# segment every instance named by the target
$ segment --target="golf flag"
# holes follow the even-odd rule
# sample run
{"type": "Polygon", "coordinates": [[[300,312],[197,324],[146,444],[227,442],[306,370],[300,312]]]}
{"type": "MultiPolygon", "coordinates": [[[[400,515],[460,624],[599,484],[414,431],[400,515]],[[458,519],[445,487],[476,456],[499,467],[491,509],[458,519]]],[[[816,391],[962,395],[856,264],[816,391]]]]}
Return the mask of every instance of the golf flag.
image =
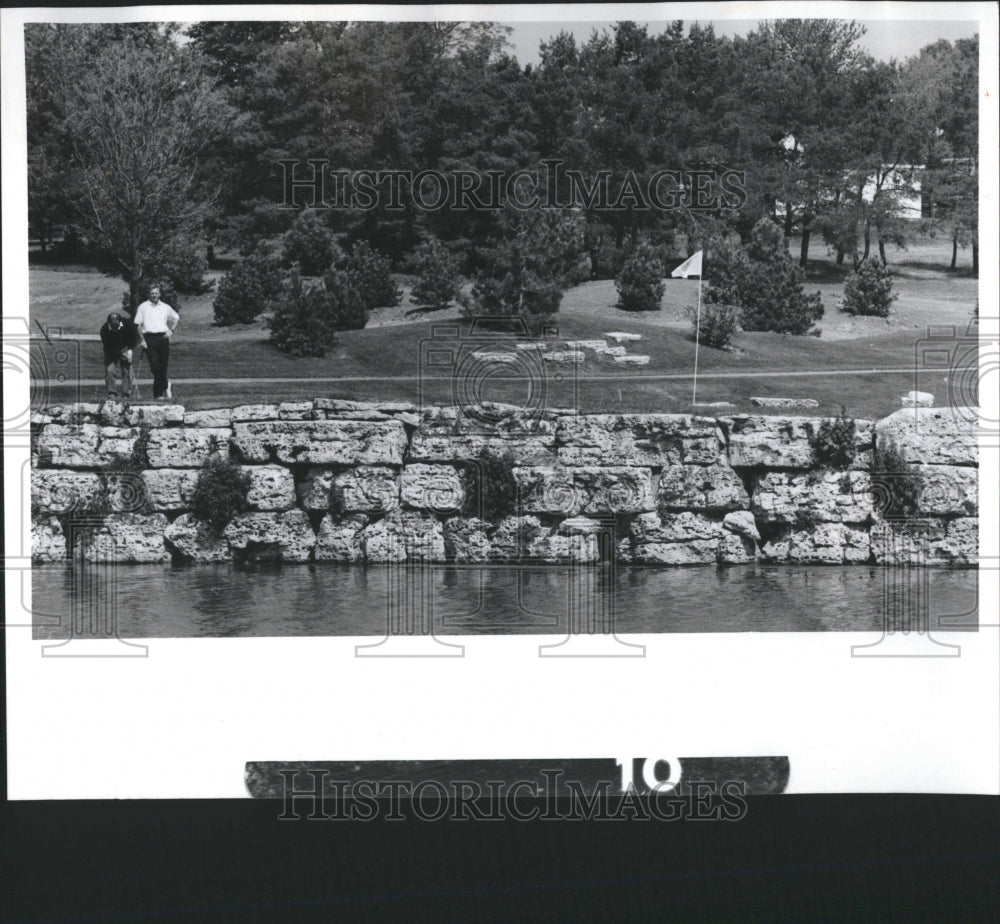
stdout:
{"type": "Polygon", "coordinates": [[[671,277],[676,278],[687,278],[690,276],[701,276],[702,272],[702,265],[703,251],[700,250],[671,272],[671,277]]]}

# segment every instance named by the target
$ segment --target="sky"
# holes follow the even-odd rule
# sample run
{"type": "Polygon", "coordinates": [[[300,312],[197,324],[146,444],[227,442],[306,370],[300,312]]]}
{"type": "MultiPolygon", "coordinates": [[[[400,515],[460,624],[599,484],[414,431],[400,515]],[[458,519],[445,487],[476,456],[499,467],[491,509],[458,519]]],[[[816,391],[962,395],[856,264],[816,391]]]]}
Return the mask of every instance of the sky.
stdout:
{"type": "MultiPolygon", "coordinates": [[[[976,21],[941,21],[892,19],[888,20],[859,20],[867,31],[860,44],[876,58],[884,60],[894,57],[901,59],[914,55],[922,48],[942,38],[953,41],[974,36],[980,27],[976,21]]],[[[609,22],[591,22],[531,22],[509,23],[513,30],[510,37],[513,52],[521,64],[538,63],[538,42],[551,38],[562,30],[572,33],[579,43],[586,41],[595,28],[599,31],[613,25],[609,22]]],[[[761,20],[730,20],[697,20],[703,24],[712,23],[717,35],[742,35],[754,29],[761,20]]],[[[662,32],[666,22],[646,21],[651,34],[662,32]]]]}

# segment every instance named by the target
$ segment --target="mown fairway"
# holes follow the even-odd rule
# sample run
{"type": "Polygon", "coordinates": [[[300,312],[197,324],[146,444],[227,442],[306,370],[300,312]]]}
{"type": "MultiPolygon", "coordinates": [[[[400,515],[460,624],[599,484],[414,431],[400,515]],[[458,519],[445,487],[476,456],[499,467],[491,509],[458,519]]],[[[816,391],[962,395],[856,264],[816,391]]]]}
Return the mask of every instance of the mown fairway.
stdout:
{"type": "MultiPolygon", "coordinates": [[[[589,282],[567,292],[555,321],[559,340],[602,339],[605,331],[620,330],[641,334],[642,340],[628,344],[628,352],[651,356],[648,367],[627,367],[587,350],[585,362],[573,367],[534,362],[515,368],[496,368],[476,386],[446,367],[429,370],[420,360],[439,322],[456,323],[455,312],[435,313],[431,321],[406,300],[400,308],[378,313],[380,326],[340,334],[337,345],[323,358],[293,359],[271,347],[265,323],[219,329],[212,324],[212,293],[183,297],[181,324],[170,355],[176,400],[192,408],[255,401],[277,401],[316,396],[451,403],[475,394],[483,399],[527,403],[530,388],[544,387],[544,401],[559,406],[578,405],[582,411],[691,411],[694,347],[686,310],[697,302],[697,281],[671,280],[659,312],[635,315],[616,310],[613,281],[589,282]],[[319,382],[294,381],[308,378],[335,380],[319,382]]],[[[899,407],[899,397],[915,387],[933,393],[938,404],[950,402],[947,371],[916,372],[920,343],[930,325],[953,325],[960,336],[966,332],[977,297],[978,281],[965,272],[947,273],[948,245],[943,241],[925,240],[895,255],[897,301],[890,319],[852,318],[838,310],[844,270],[825,258],[812,264],[806,291],[820,290],[826,310],[819,338],[743,332],[734,337],[732,352],[700,347],[698,402],[732,402],[722,413],[753,410],[749,396],[811,398],[820,402],[819,413],[847,412],[857,416],[881,416],[899,407]]],[[[34,266],[30,272],[30,315],[46,328],[94,336],[109,311],[119,308],[123,283],[84,268],[34,266]]],[[[89,338],[72,347],[70,383],[49,386],[50,400],[98,400],[104,389],[98,384],[74,384],[102,378],[100,345],[89,338]]],[[[142,369],[143,395],[149,397],[148,369],[142,369]]]]}

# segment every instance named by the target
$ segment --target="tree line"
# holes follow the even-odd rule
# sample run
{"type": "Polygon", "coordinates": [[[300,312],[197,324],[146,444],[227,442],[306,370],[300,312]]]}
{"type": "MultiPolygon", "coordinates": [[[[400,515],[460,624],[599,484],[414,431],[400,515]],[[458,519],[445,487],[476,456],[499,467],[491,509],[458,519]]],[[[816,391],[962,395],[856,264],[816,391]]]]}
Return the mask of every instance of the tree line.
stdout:
{"type": "Polygon", "coordinates": [[[538,64],[521,65],[509,52],[506,27],[493,23],[204,22],[183,27],[171,24],[28,25],[25,29],[28,127],[29,223],[45,249],[56,228],[69,228],[72,246],[129,284],[128,303],[135,306],[150,278],[169,280],[181,290],[198,287],[208,247],[247,254],[288,234],[302,211],[286,207],[282,162],[323,158],[335,171],[433,171],[509,175],[553,160],[563,164],[563,195],[571,195],[567,170],[590,178],[606,172],[614,189],[670,171],[679,174],[737,172],[746,196],[737,209],[722,195],[708,208],[649,209],[623,199],[618,208],[544,210],[390,207],[383,197],[371,209],[316,209],[309,219],[346,251],[362,242],[401,270],[413,255],[430,251],[475,280],[482,303],[558,305],[545,274],[615,276],[638,243],[669,249],[682,239],[689,250],[735,235],[748,243],[759,220],[769,217],[800,238],[798,261],[804,267],[817,240],[856,268],[907,237],[902,205],[920,182],[926,219],[958,247],[971,245],[977,270],[978,39],[936,42],[906,61],[879,62],[863,50],[858,23],[829,20],[767,21],[742,38],[717,36],[711,27],[672,22],[659,33],[627,21],[582,41],[563,31],[541,44],[538,64]]]}

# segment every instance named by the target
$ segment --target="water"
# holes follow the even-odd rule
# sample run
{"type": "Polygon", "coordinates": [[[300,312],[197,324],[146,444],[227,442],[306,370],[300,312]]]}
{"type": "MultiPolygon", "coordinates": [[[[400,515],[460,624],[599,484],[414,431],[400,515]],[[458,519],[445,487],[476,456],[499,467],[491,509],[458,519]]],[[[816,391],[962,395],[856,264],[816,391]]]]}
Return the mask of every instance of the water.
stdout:
{"type": "MultiPolygon", "coordinates": [[[[190,637],[386,635],[389,593],[421,591],[436,634],[566,634],[573,599],[591,607],[596,597],[591,584],[580,588],[573,575],[608,576],[603,569],[573,571],[559,566],[432,566],[412,571],[384,566],[312,565],[250,568],[228,564],[175,566],[154,565],[92,566],[86,570],[102,599],[117,600],[118,634],[123,638],[190,637]]],[[[865,566],[773,566],[758,564],[745,566],[669,568],[619,566],[613,594],[614,626],[617,633],[791,631],[882,631],[887,574],[891,593],[902,590],[906,574],[865,566]]],[[[32,569],[32,603],[36,639],[69,638],[70,615],[87,609],[87,595],[75,588],[72,568],[46,564],[32,569]]],[[[926,570],[931,629],[977,627],[977,570],[935,568],[926,570]]]]}

